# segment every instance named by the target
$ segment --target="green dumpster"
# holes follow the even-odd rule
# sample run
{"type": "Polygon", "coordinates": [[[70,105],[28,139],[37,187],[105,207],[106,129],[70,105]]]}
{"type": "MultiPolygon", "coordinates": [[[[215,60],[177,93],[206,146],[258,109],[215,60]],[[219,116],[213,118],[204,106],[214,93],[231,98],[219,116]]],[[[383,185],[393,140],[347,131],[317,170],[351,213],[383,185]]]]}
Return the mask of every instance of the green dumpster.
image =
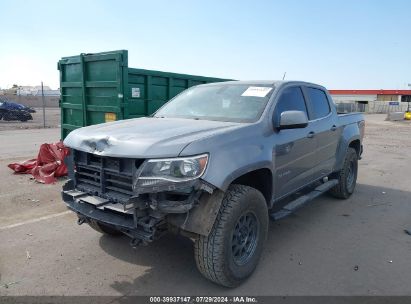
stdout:
{"type": "Polygon", "coordinates": [[[131,68],[128,67],[128,52],[124,50],[91,54],[82,54],[70,57],[63,57],[58,63],[58,69],[60,73],[60,84],[61,96],[60,100],[61,116],[61,138],[65,138],[69,132],[77,128],[112,121],[146,116],[153,113],[167,101],[184,90],[192,86],[205,83],[226,81],[230,79],[214,78],[131,68]]]}

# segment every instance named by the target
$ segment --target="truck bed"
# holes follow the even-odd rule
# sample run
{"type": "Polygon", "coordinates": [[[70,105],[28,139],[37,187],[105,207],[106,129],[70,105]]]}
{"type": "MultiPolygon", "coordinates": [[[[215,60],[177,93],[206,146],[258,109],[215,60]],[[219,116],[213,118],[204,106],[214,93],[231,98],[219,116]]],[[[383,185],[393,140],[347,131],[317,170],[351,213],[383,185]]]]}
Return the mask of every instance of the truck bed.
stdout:
{"type": "Polygon", "coordinates": [[[340,125],[347,125],[360,122],[360,121],[364,121],[364,117],[362,113],[357,112],[353,112],[351,113],[338,113],[338,118],[340,125]]]}

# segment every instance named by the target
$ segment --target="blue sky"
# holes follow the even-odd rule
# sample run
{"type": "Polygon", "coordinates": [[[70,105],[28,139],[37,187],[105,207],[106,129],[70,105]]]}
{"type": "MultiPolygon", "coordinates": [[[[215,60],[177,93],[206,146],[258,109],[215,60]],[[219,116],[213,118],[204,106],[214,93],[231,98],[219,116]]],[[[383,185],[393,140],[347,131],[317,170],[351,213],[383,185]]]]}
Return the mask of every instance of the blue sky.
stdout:
{"type": "Polygon", "coordinates": [[[40,1],[0,0],[1,15],[0,20],[0,87],[4,88],[15,83],[22,85],[37,85],[42,80],[53,88],[58,88],[57,60],[64,56],[121,49],[129,49],[129,66],[132,67],[238,79],[280,79],[286,71],[286,79],[311,81],[325,85],[328,89],[404,89],[411,80],[411,0],[342,0],[240,1],[222,0],[192,1],[107,1],[40,1]]]}

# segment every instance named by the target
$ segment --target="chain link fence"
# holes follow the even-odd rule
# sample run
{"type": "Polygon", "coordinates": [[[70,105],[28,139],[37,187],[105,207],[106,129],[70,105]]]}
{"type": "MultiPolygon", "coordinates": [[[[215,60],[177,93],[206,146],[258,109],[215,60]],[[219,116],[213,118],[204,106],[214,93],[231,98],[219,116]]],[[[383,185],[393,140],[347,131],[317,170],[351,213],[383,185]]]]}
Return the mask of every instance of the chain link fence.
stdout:
{"type": "Polygon", "coordinates": [[[337,111],[340,113],[362,112],[367,113],[378,113],[385,114],[393,112],[405,112],[408,106],[407,103],[400,103],[397,105],[391,105],[386,102],[382,102],[377,101],[373,102],[363,103],[351,102],[346,102],[336,103],[337,111]]]}
{"type": "Polygon", "coordinates": [[[37,112],[34,108],[30,107],[14,102],[14,101],[2,96],[0,96],[0,119],[4,121],[16,121],[25,122],[29,120],[33,120],[32,112],[33,113],[37,112]]]}
{"type": "Polygon", "coordinates": [[[44,98],[44,103],[41,96],[28,96],[6,95],[0,95],[0,130],[22,129],[45,128],[52,128],[60,126],[60,110],[58,106],[59,96],[48,96],[44,98]]]}

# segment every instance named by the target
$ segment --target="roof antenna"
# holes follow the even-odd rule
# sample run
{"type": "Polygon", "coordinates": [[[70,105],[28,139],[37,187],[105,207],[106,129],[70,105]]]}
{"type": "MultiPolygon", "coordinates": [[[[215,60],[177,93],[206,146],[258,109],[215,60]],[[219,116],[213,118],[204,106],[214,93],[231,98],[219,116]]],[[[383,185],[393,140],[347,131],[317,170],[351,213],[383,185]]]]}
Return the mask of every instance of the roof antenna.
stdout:
{"type": "Polygon", "coordinates": [[[284,72],[282,80],[284,80],[287,72],[284,72]]]}

